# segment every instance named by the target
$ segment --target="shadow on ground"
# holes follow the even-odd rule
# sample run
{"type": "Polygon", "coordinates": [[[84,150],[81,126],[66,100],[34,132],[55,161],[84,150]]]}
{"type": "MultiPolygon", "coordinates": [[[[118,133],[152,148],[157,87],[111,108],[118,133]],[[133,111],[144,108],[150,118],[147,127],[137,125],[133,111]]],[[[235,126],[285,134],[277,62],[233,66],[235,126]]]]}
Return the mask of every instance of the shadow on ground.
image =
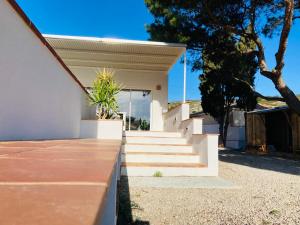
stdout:
{"type": "Polygon", "coordinates": [[[219,153],[219,160],[225,162],[243,165],[246,166],[262,169],[285,173],[295,175],[300,175],[300,161],[288,159],[283,158],[275,156],[262,156],[249,154],[243,151],[237,150],[220,150],[219,153]]]}
{"type": "Polygon", "coordinates": [[[133,214],[133,210],[143,210],[139,205],[131,200],[130,195],[128,178],[126,177],[121,177],[121,178],[118,189],[119,189],[119,201],[118,220],[117,225],[150,225],[149,221],[144,221],[139,218],[135,217],[133,214]]]}

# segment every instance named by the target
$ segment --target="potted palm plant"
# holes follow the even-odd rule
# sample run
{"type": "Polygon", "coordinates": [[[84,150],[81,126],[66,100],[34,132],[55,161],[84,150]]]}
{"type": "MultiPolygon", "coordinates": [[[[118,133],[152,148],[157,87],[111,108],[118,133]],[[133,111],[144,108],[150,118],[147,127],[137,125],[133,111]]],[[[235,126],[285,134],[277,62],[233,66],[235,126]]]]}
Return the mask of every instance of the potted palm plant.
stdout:
{"type": "Polygon", "coordinates": [[[104,69],[97,72],[97,75],[89,92],[89,98],[90,104],[96,107],[96,115],[99,120],[82,120],[81,125],[81,137],[84,138],[112,139],[120,139],[121,141],[122,135],[123,121],[119,118],[118,114],[118,110],[117,95],[121,90],[121,86],[114,79],[114,70],[104,69]]]}
{"type": "Polygon", "coordinates": [[[118,118],[118,106],[116,97],[119,92],[120,92],[121,88],[121,86],[115,81],[113,77],[114,73],[112,70],[104,69],[100,71],[99,71],[91,89],[90,94],[90,104],[96,106],[96,116],[100,119],[111,119],[118,118]]]}

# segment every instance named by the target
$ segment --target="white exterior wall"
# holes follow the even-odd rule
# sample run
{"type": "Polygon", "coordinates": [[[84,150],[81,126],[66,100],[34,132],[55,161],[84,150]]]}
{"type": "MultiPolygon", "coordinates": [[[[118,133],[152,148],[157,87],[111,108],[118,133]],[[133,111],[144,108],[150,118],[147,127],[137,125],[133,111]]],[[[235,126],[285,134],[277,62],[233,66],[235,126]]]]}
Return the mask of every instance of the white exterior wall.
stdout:
{"type": "Polygon", "coordinates": [[[42,43],[36,35],[6,1],[0,1],[0,65],[0,140],[52,139],[71,138],[75,138],[79,137],[81,114],[84,104],[83,91],[52,54],[42,43]]]}
{"type": "MultiPolygon", "coordinates": [[[[150,121],[151,125],[150,129],[154,131],[163,131],[163,112],[168,111],[168,78],[166,74],[156,72],[146,71],[137,71],[119,70],[115,70],[115,80],[120,83],[124,89],[151,90],[152,99],[150,116],[151,115],[150,121]],[[161,90],[156,90],[157,85],[161,85],[161,90]]],[[[90,87],[96,76],[97,68],[77,67],[72,67],[71,69],[85,87],[90,87]]]]}

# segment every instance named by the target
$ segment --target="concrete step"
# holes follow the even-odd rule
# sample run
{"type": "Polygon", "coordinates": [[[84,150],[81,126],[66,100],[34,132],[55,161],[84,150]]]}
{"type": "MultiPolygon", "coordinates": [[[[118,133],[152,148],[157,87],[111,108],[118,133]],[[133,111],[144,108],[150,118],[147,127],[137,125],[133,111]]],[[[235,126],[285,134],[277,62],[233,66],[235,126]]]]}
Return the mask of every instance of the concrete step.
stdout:
{"type": "Polygon", "coordinates": [[[121,170],[121,175],[124,176],[154,176],[155,173],[160,172],[162,176],[166,177],[171,176],[209,176],[208,169],[206,165],[198,163],[122,163],[121,170]]]}
{"type": "Polygon", "coordinates": [[[134,136],[137,137],[182,137],[182,134],[179,132],[171,132],[153,131],[125,131],[123,134],[123,136],[128,137],[134,136]]]}
{"type": "Polygon", "coordinates": [[[198,163],[200,159],[199,155],[198,154],[190,153],[168,153],[158,152],[154,153],[146,152],[132,152],[130,153],[126,153],[121,155],[122,162],[126,162],[127,163],[131,162],[140,163],[198,163]]]}
{"type": "Polygon", "coordinates": [[[132,136],[128,137],[123,137],[123,143],[128,144],[126,143],[144,144],[168,144],[166,145],[179,144],[177,145],[183,144],[181,145],[187,144],[187,140],[185,138],[173,137],[143,137],[135,136],[132,136]]]}
{"type": "Polygon", "coordinates": [[[172,145],[152,144],[137,144],[131,143],[133,144],[128,144],[122,145],[122,152],[156,152],[175,153],[192,153],[193,151],[192,146],[190,145],[172,145]]]}

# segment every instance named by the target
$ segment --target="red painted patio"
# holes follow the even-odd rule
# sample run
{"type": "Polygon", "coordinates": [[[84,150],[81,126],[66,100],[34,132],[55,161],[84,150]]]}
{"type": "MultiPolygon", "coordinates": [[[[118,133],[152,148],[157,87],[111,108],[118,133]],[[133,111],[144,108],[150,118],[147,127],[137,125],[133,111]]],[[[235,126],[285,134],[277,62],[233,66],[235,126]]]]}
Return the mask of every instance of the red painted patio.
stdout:
{"type": "Polygon", "coordinates": [[[73,140],[29,141],[7,142],[0,142],[0,209],[1,215],[0,220],[0,224],[11,225],[42,225],[46,224],[57,225],[92,225],[100,223],[101,217],[107,194],[116,166],[120,152],[120,141],[111,141],[87,139],[75,139],[73,140]]]}

